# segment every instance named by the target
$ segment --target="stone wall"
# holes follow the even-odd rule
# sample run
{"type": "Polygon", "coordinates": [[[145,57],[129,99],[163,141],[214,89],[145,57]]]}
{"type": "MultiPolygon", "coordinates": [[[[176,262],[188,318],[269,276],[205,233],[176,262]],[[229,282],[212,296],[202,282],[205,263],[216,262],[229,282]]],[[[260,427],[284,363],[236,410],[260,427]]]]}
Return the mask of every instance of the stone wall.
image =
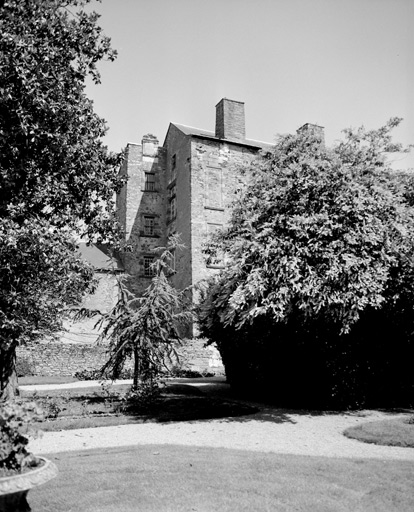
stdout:
{"type": "MultiPolygon", "coordinates": [[[[76,372],[86,370],[95,370],[101,367],[105,361],[106,347],[88,344],[73,344],[50,341],[17,348],[17,359],[28,363],[34,375],[45,376],[73,376],[76,372]]],[[[208,372],[217,375],[223,375],[224,371],[218,351],[215,347],[204,347],[204,340],[194,339],[196,340],[188,340],[177,350],[180,356],[180,362],[177,367],[202,373],[208,372]]]]}
{"type": "Polygon", "coordinates": [[[122,189],[117,198],[117,206],[120,220],[125,229],[126,241],[130,244],[131,251],[122,254],[122,261],[125,271],[129,274],[128,287],[133,293],[140,294],[149,285],[150,281],[145,275],[145,267],[144,258],[154,256],[153,249],[165,245],[166,241],[166,201],[165,150],[159,147],[157,138],[151,134],[143,137],[141,145],[129,143],[127,147],[126,157],[120,171],[120,175],[128,177],[127,183],[122,189]],[[153,220],[153,231],[149,234],[145,227],[145,218],[153,220]],[[151,186],[146,185],[146,178],[149,174],[155,180],[151,186]]]}
{"type": "Polygon", "coordinates": [[[181,241],[184,245],[184,249],[177,249],[175,257],[175,267],[176,273],[172,278],[172,284],[179,289],[184,289],[192,284],[191,277],[191,269],[192,265],[191,256],[191,248],[192,244],[191,233],[191,199],[192,195],[191,186],[191,153],[189,137],[185,135],[172,124],[168,131],[164,147],[166,148],[167,155],[167,192],[168,197],[167,235],[174,232],[180,235],[181,241]],[[172,210],[171,204],[175,200],[176,208],[176,214],[171,216],[172,210]]]}
{"type": "Polygon", "coordinates": [[[224,369],[219,352],[215,346],[205,346],[205,340],[201,339],[190,339],[192,340],[187,340],[179,347],[177,351],[180,357],[180,361],[179,366],[186,369],[202,373],[206,372],[215,374],[216,375],[224,375],[224,369]]]}
{"type": "MultiPolygon", "coordinates": [[[[94,293],[85,297],[82,306],[91,310],[97,310],[103,313],[109,312],[115,305],[117,301],[119,292],[118,281],[119,275],[115,275],[111,273],[97,272],[95,275],[98,280],[98,285],[94,293]]],[[[71,344],[90,345],[95,343],[101,331],[95,327],[99,319],[99,316],[90,318],[86,318],[80,321],[68,320],[63,321],[64,329],[59,337],[59,341],[63,344],[71,344]]]]}
{"type": "Polygon", "coordinates": [[[206,278],[222,266],[219,261],[207,263],[201,249],[209,236],[217,229],[224,227],[228,222],[231,211],[231,204],[235,198],[236,191],[243,187],[247,178],[241,174],[240,169],[247,165],[251,160],[257,156],[257,149],[237,144],[212,140],[192,139],[191,198],[191,228],[192,250],[192,282],[195,283],[206,278]]]}
{"type": "Polygon", "coordinates": [[[30,367],[34,375],[45,376],[73,376],[77,371],[88,370],[95,370],[104,364],[106,348],[99,346],[88,344],[82,344],[78,343],[74,344],[50,341],[48,342],[42,342],[32,345],[17,348],[17,360],[26,361],[30,367]]]}

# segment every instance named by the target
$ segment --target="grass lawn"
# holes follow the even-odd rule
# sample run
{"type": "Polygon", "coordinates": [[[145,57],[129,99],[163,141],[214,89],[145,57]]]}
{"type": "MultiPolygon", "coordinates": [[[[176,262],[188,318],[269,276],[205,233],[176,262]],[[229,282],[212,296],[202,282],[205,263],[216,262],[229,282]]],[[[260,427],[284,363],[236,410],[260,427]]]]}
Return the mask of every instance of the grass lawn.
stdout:
{"type": "MultiPolygon", "coordinates": [[[[53,454],[48,456],[59,468],[59,477],[29,492],[29,502],[34,512],[107,512],[152,511],[161,512],[202,511],[290,511],[346,511],[375,512],[414,511],[414,465],[408,461],[332,458],[274,454],[225,449],[160,445],[138,446],[53,454]]],[[[28,400],[35,398],[53,416],[39,426],[44,430],[56,430],[151,421],[180,421],[252,414],[269,416],[267,407],[256,409],[225,396],[211,396],[192,386],[169,382],[159,401],[149,407],[126,407],[120,396],[127,386],[114,388],[109,392],[100,387],[79,389],[42,391],[35,394],[25,392],[23,396],[28,400]]],[[[366,441],[360,433],[364,428],[375,423],[379,432],[396,431],[395,419],[379,422],[368,422],[348,431],[357,430],[357,439],[366,441]]],[[[399,434],[400,438],[413,433],[414,425],[406,424],[405,434],[399,434]]],[[[277,415],[281,410],[269,408],[277,415]]]]}
{"type": "Polygon", "coordinates": [[[345,430],[344,434],[348,437],[356,439],[363,442],[372,443],[380,445],[398,446],[405,447],[414,447],[414,420],[410,423],[408,418],[400,418],[396,419],[378,421],[363,423],[345,430]]]}
{"type": "Polygon", "coordinates": [[[28,376],[24,377],[18,377],[18,384],[21,385],[57,384],[62,384],[75,382],[79,380],[74,377],[66,376],[60,377],[62,376],[49,376],[45,377],[41,376],[28,376]]]}
{"type": "Polygon", "coordinates": [[[143,446],[62,453],[48,456],[59,467],[59,477],[29,492],[28,500],[33,510],[39,512],[120,512],[243,511],[335,511],[386,512],[414,510],[414,493],[413,486],[414,470],[412,462],[398,461],[340,459],[250,452],[236,450],[162,445],[143,446]]]}

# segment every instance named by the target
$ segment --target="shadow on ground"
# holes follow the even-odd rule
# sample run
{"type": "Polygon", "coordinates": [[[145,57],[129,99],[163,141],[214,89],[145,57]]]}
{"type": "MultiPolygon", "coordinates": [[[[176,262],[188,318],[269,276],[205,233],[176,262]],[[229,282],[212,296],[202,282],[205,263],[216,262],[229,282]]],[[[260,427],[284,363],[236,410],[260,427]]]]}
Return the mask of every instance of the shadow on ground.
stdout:
{"type": "MultiPolygon", "coordinates": [[[[41,430],[60,430],[151,422],[163,423],[184,421],[188,422],[216,420],[227,422],[245,422],[296,423],[295,419],[298,415],[317,416],[349,414],[349,411],[320,411],[279,407],[273,403],[258,401],[233,391],[223,378],[210,378],[206,379],[172,379],[168,380],[160,398],[150,404],[124,401],[121,390],[126,391],[128,387],[117,386],[109,394],[102,389],[87,389],[59,390],[25,393],[25,399],[38,401],[41,408],[48,413],[47,420],[40,425],[41,430]]],[[[353,414],[364,417],[368,411],[354,411],[353,414]]]]}

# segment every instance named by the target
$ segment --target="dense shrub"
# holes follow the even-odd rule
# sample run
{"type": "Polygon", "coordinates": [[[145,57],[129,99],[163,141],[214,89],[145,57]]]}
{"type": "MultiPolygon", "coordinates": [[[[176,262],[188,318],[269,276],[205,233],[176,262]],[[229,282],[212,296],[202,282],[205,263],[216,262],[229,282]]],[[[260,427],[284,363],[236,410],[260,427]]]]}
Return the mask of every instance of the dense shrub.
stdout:
{"type": "Polygon", "coordinates": [[[18,357],[16,360],[16,372],[18,377],[22,377],[31,376],[35,375],[35,370],[33,364],[30,360],[26,358],[18,357]]]}
{"type": "Polygon", "coordinates": [[[42,415],[41,411],[35,403],[31,403],[21,404],[17,402],[9,402],[0,405],[0,477],[20,472],[25,468],[37,465],[38,461],[32,454],[27,451],[28,435],[34,435],[36,432],[34,428],[29,426],[29,424],[40,419],[42,415]]]}
{"type": "Polygon", "coordinates": [[[207,370],[201,371],[194,370],[177,365],[173,365],[170,370],[166,372],[166,376],[176,378],[202,378],[213,377],[215,373],[208,372],[207,370]]]}
{"type": "MultiPolygon", "coordinates": [[[[94,370],[87,369],[75,372],[74,377],[81,381],[95,380],[110,379],[110,377],[105,375],[102,371],[102,369],[96,369],[94,370]]],[[[129,368],[124,368],[118,375],[117,379],[133,379],[133,370],[129,368]]]]}
{"type": "Polygon", "coordinates": [[[414,218],[410,202],[412,187],[409,176],[391,171],[383,153],[403,149],[391,142],[390,132],[400,121],[393,118],[385,127],[375,131],[347,130],[345,141],[329,150],[313,132],[301,132],[294,136],[281,137],[274,149],[246,171],[251,174],[251,181],[235,202],[228,228],[216,234],[205,249],[207,257],[214,257],[218,249],[226,255],[227,267],[207,283],[198,312],[201,335],[217,343],[230,382],[236,387],[253,389],[284,406],[339,408],[369,406],[414,405],[412,364],[414,353],[414,218]]]}

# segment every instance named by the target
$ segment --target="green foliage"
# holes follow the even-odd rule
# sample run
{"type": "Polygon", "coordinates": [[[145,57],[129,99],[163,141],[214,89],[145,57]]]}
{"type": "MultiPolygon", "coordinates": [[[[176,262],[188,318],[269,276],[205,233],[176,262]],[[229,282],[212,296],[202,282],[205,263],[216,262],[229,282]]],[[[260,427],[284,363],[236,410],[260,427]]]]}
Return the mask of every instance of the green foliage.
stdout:
{"type": "Polygon", "coordinates": [[[18,357],[16,361],[16,371],[17,377],[20,377],[33,376],[35,372],[34,367],[32,361],[27,358],[18,357]]]}
{"type": "Polygon", "coordinates": [[[81,381],[98,380],[102,378],[101,370],[100,369],[94,370],[84,369],[86,370],[82,370],[75,372],[74,377],[81,381]]]}
{"type": "MultiPolygon", "coordinates": [[[[75,372],[74,377],[79,380],[84,381],[95,380],[99,380],[103,377],[102,373],[102,369],[98,369],[92,370],[86,369],[75,372]]],[[[124,368],[117,378],[120,379],[124,379],[128,380],[133,378],[133,370],[130,368],[124,368]]]]}
{"type": "Polygon", "coordinates": [[[36,432],[29,424],[42,418],[42,414],[36,403],[27,403],[21,404],[17,402],[11,402],[0,405],[0,476],[5,476],[14,472],[21,472],[24,468],[37,465],[37,461],[35,457],[26,450],[28,440],[27,435],[34,435],[36,432]]]}
{"type": "Polygon", "coordinates": [[[169,265],[174,250],[178,249],[181,245],[177,236],[172,235],[169,239],[167,248],[160,248],[161,254],[153,263],[154,276],[142,296],[136,297],[129,291],[124,283],[120,280],[120,297],[113,310],[103,316],[96,326],[104,328],[98,341],[110,340],[108,360],[102,369],[102,375],[116,379],[121,376],[126,360],[134,359],[133,389],[137,391],[140,383],[156,380],[167,363],[178,358],[175,347],[181,342],[183,330],[192,318],[185,291],[179,291],[170,284],[168,277],[173,272],[169,265]]]}
{"type": "Polygon", "coordinates": [[[88,1],[68,0],[7,0],[0,11],[0,172],[1,179],[0,217],[9,217],[20,224],[28,217],[46,219],[57,227],[79,229],[79,219],[84,221],[84,229],[87,235],[107,238],[113,230],[112,200],[114,190],[120,187],[122,183],[114,171],[119,161],[119,155],[109,154],[101,139],[106,131],[105,121],[94,112],[92,101],[85,96],[85,85],[88,75],[97,83],[101,80],[96,65],[102,59],[114,60],[115,52],[110,49],[110,40],[102,35],[102,29],[96,24],[99,15],[86,13],[83,8],[88,1]]]}
{"type": "Polygon", "coordinates": [[[209,256],[219,249],[225,252],[228,266],[208,284],[198,311],[202,335],[218,343],[229,379],[240,384],[249,379],[263,389],[272,389],[277,399],[323,406],[359,405],[388,387],[393,393],[404,388],[402,400],[414,400],[409,374],[400,375],[396,382],[398,362],[413,354],[412,323],[414,276],[413,213],[407,201],[407,177],[391,171],[384,154],[403,149],[392,142],[390,132],[401,121],[395,118],[378,130],[345,130],[345,140],[329,150],[313,134],[304,132],[280,138],[273,150],[265,155],[250,168],[251,182],[235,202],[228,228],[215,235],[205,251],[209,256]],[[381,346],[384,332],[392,337],[381,346]],[[392,352],[391,339],[401,352],[392,352]],[[384,382],[374,390],[383,377],[384,382]]]}
{"type": "Polygon", "coordinates": [[[40,336],[53,333],[60,328],[60,318],[66,306],[78,303],[84,293],[93,289],[93,269],[80,259],[76,252],[76,244],[63,231],[55,229],[48,221],[30,218],[19,225],[11,219],[0,219],[0,261],[2,265],[0,276],[0,347],[4,349],[16,343],[35,339],[40,336]]]}
{"type": "Polygon", "coordinates": [[[157,403],[161,397],[161,389],[159,381],[156,377],[151,379],[141,380],[136,387],[125,394],[121,408],[125,412],[134,411],[134,412],[146,410],[157,403]]]}
{"type": "Polygon", "coordinates": [[[174,378],[191,378],[189,379],[198,378],[203,378],[214,377],[216,374],[209,372],[205,370],[201,372],[184,367],[180,364],[176,364],[171,367],[167,373],[168,376],[174,378]]]}
{"type": "Polygon", "coordinates": [[[67,306],[78,304],[83,294],[93,289],[93,270],[77,257],[74,239],[80,236],[95,240],[117,243],[118,227],[114,213],[113,195],[123,184],[116,171],[121,155],[110,154],[100,139],[106,131],[105,121],[94,113],[92,101],[86,97],[85,86],[88,76],[97,84],[100,80],[97,64],[103,59],[114,60],[115,53],[97,23],[98,15],[84,10],[88,0],[7,0],[0,5],[0,268],[0,397],[5,398],[9,392],[13,394],[11,383],[15,361],[15,348],[20,343],[53,333],[60,329],[62,314],[67,306]]]}

